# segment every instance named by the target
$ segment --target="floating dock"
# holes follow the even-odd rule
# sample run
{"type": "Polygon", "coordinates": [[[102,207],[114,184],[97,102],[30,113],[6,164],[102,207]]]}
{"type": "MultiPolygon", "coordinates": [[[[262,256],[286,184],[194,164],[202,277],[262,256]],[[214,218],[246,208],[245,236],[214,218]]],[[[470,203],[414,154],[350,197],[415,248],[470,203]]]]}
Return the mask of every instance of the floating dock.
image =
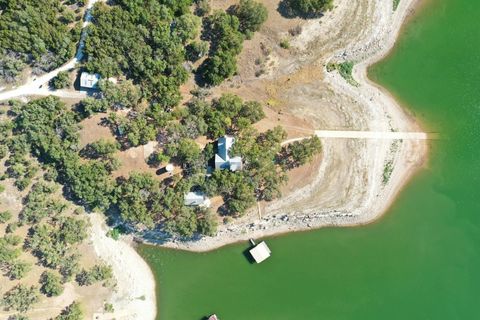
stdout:
{"type": "Polygon", "coordinates": [[[251,238],[250,241],[254,247],[249,251],[256,263],[260,263],[264,261],[271,256],[271,251],[267,245],[264,241],[260,242],[257,246],[255,243],[251,238]]]}

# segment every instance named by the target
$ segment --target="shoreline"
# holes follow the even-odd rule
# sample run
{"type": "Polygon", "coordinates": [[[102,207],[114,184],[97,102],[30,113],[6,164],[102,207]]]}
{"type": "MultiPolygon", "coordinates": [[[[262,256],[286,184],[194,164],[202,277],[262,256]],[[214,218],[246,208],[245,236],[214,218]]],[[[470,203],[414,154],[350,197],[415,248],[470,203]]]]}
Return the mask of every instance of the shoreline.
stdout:
{"type": "MultiPolygon", "coordinates": [[[[260,238],[284,235],[288,233],[310,231],[326,227],[350,227],[366,225],[378,221],[392,206],[405,187],[423,167],[428,158],[428,144],[420,141],[405,141],[390,156],[391,143],[368,141],[368,150],[371,157],[367,159],[372,167],[368,175],[371,179],[365,200],[360,207],[334,209],[321,212],[321,210],[305,210],[298,212],[282,212],[282,199],[268,206],[266,210],[271,212],[261,219],[249,220],[243,217],[231,225],[221,226],[216,237],[206,237],[193,241],[183,241],[175,239],[167,239],[161,234],[153,232],[141,235],[137,239],[144,244],[161,246],[165,248],[199,252],[211,251],[224,246],[245,241],[251,238],[260,238]],[[383,170],[383,161],[392,161],[394,169],[388,182],[384,187],[379,179],[379,169],[383,170]]],[[[366,40],[351,44],[341,50],[337,50],[327,58],[327,62],[334,59],[361,61],[354,66],[353,76],[361,85],[357,88],[350,85],[336,73],[326,73],[324,81],[333,87],[335,91],[361,101],[367,107],[366,112],[371,113],[372,119],[369,125],[370,130],[387,131],[391,122],[395,122],[395,129],[399,128],[403,131],[422,131],[422,126],[414,118],[413,114],[401,106],[387,90],[368,78],[368,68],[388,56],[394,48],[408,18],[414,16],[419,5],[424,5],[420,0],[403,0],[394,13],[387,11],[393,6],[377,1],[375,9],[382,19],[378,23],[370,26],[377,34],[372,33],[366,40]]],[[[324,158],[328,158],[329,149],[333,148],[329,141],[324,141],[324,158]]],[[[319,170],[318,177],[325,173],[325,166],[319,170]]],[[[341,20],[342,16],[333,16],[333,19],[341,20]]],[[[348,4],[340,1],[339,6],[348,4]]]]}
{"type": "Polygon", "coordinates": [[[105,312],[99,312],[94,314],[93,318],[99,320],[128,319],[139,319],[152,320],[156,318],[157,311],[156,294],[156,282],[152,271],[144,259],[139,255],[131,241],[127,241],[123,238],[118,240],[115,240],[107,236],[108,227],[105,226],[103,214],[95,213],[88,214],[91,224],[90,239],[98,257],[106,262],[112,269],[116,283],[108,300],[114,307],[114,312],[109,313],[105,312]]]}

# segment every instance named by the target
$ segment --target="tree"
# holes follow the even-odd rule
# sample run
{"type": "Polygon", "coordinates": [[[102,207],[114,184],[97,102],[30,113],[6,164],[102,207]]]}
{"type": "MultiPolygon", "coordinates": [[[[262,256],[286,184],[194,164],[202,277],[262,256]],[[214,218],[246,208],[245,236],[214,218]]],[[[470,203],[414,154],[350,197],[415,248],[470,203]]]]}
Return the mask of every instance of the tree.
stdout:
{"type": "Polygon", "coordinates": [[[195,36],[198,20],[189,13],[187,9],[192,0],[174,1],[124,1],[119,1],[119,5],[111,6],[100,2],[95,5],[92,12],[93,18],[92,23],[88,28],[88,36],[85,43],[86,65],[87,71],[101,74],[103,78],[114,77],[124,75],[134,83],[138,84],[143,96],[153,102],[157,102],[166,108],[173,108],[181,100],[179,86],[188,79],[188,74],[182,65],[185,58],[185,51],[184,44],[195,36]]]}
{"type": "Polygon", "coordinates": [[[192,139],[182,138],[178,143],[174,143],[167,145],[165,152],[166,155],[170,157],[176,157],[180,163],[190,164],[198,160],[201,154],[201,151],[198,145],[192,139]]]}
{"type": "Polygon", "coordinates": [[[204,235],[210,236],[214,236],[215,235],[217,231],[218,223],[215,215],[209,210],[207,210],[199,209],[197,213],[198,217],[198,232],[204,235]]]}
{"type": "Polygon", "coordinates": [[[114,153],[120,149],[120,144],[115,141],[110,141],[103,138],[99,140],[89,144],[83,148],[80,152],[82,155],[88,157],[92,159],[97,159],[101,158],[104,159],[108,159],[112,157],[114,153]]]}
{"type": "Polygon", "coordinates": [[[239,30],[246,35],[247,39],[251,38],[254,32],[258,31],[263,23],[267,20],[268,14],[267,8],[261,3],[257,2],[253,0],[240,0],[239,4],[233,6],[232,11],[231,9],[233,15],[237,16],[240,22],[239,30]]]}
{"type": "Polygon", "coordinates": [[[110,175],[110,171],[108,165],[101,161],[95,160],[84,164],[82,163],[74,163],[72,167],[67,172],[67,181],[68,189],[76,200],[80,203],[91,208],[107,208],[110,206],[112,199],[112,194],[115,187],[114,181],[110,175]]]}
{"type": "Polygon", "coordinates": [[[333,0],[283,0],[285,6],[289,14],[294,14],[304,16],[315,16],[325,11],[333,9],[333,0]]]}
{"type": "Polygon", "coordinates": [[[227,214],[238,216],[243,215],[247,209],[254,205],[256,201],[255,194],[253,186],[250,182],[250,180],[247,176],[240,173],[236,173],[225,170],[215,170],[212,176],[211,185],[209,188],[211,193],[220,193],[224,199],[224,208],[227,214]]]}
{"type": "Polygon", "coordinates": [[[244,38],[243,34],[239,31],[240,23],[237,17],[221,11],[216,12],[205,20],[205,32],[206,36],[211,42],[211,50],[213,54],[207,58],[199,69],[200,74],[207,85],[218,85],[226,79],[234,75],[237,70],[236,61],[236,57],[241,51],[244,38]]]}
{"type": "Polygon", "coordinates": [[[181,206],[176,213],[174,218],[167,221],[165,226],[165,230],[169,233],[173,235],[177,235],[181,237],[187,238],[191,238],[198,229],[197,221],[195,213],[192,208],[181,206]]]}
{"type": "Polygon", "coordinates": [[[76,280],[80,286],[86,286],[91,285],[97,282],[103,281],[107,281],[111,280],[113,276],[113,272],[111,267],[107,265],[95,265],[88,271],[84,269],[77,275],[76,280]]]}
{"type": "Polygon", "coordinates": [[[16,259],[20,256],[21,252],[19,248],[17,248],[21,240],[21,238],[17,236],[11,235],[6,235],[2,238],[0,238],[0,269],[7,271],[7,275],[12,278],[15,278],[16,274],[9,274],[13,267],[14,268],[16,263],[19,263],[16,259]]]}
{"type": "Polygon", "coordinates": [[[236,57],[231,53],[227,51],[221,51],[216,54],[206,59],[205,61],[199,69],[202,75],[203,80],[210,85],[216,86],[222,83],[226,79],[230,78],[232,76],[237,72],[236,57]]]}
{"type": "Polygon", "coordinates": [[[82,320],[83,318],[83,313],[82,311],[79,303],[74,301],[74,302],[61,312],[61,314],[54,319],[56,320],[82,320]]]}
{"type": "Polygon", "coordinates": [[[9,269],[7,274],[8,276],[11,280],[20,279],[24,277],[31,269],[31,264],[23,261],[14,261],[10,263],[9,269]]]}
{"type": "Polygon", "coordinates": [[[92,97],[88,97],[84,99],[78,104],[78,109],[83,113],[84,117],[88,117],[96,113],[105,112],[106,112],[108,108],[108,104],[106,99],[97,99],[92,97]]]}
{"type": "Polygon", "coordinates": [[[10,316],[9,317],[7,320],[28,320],[30,319],[26,316],[19,314],[10,316]]]}
{"type": "Polygon", "coordinates": [[[133,172],[127,180],[122,180],[117,188],[116,193],[117,204],[122,218],[126,221],[138,225],[142,225],[148,227],[154,227],[156,216],[158,213],[155,207],[156,202],[160,199],[160,187],[150,174],[133,172]]]}
{"type": "Polygon", "coordinates": [[[53,198],[53,193],[59,189],[54,184],[48,184],[44,182],[37,182],[31,189],[24,201],[25,205],[20,213],[19,218],[20,222],[31,224],[38,223],[48,216],[53,217],[60,214],[66,207],[66,203],[53,198]]]}
{"type": "Polygon", "coordinates": [[[55,77],[50,80],[49,85],[54,89],[63,89],[69,87],[70,87],[70,82],[69,73],[66,71],[60,71],[55,77]]]}
{"type": "Polygon", "coordinates": [[[118,117],[113,113],[109,119],[112,130],[118,135],[118,139],[122,141],[122,145],[125,147],[142,145],[146,144],[150,141],[155,140],[157,134],[157,130],[156,130],[152,120],[144,114],[139,114],[132,118],[118,117]]]}
{"type": "Polygon", "coordinates": [[[0,77],[2,77],[6,83],[14,83],[19,75],[20,75],[22,71],[27,65],[23,60],[23,56],[15,52],[11,51],[4,51],[0,56],[0,77]]]}
{"type": "Polygon", "coordinates": [[[40,281],[41,287],[40,289],[42,293],[49,297],[55,296],[59,296],[63,291],[63,287],[61,283],[60,277],[54,273],[50,271],[46,271],[41,274],[40,281]]]}
{"type": "Polygon", "coordinates": [[[59,271],[63,278],[64,283],[65,282],[69,280],[76,274],[80,271],[79,262],[79,258],[81,257],[77,254],[73,254],[69,255],[64,255],[59,263],[59,271]]]}
{"type": "Polygon", "coordinates": [[[81,242],[87,238],[87,227],[88,225],[85,220],[78,219],[71,217],[67,217],[63,216],[55,220],[55,225],[58,230],[56,233],[56,238],[63,243],[69,245],[76,244],[81,242]]]}
{"type": "Polygon", "coordinates": [[[199,16],[204,16],[209,14],[211,10],[210,3],[209,5],[209,0],[195,0],[196,4],[195,13],[199,16]]]}
{"type": "Polygon", "coordinates": [[[2,303],[8,311],[13,310],[20,312],[25,312],[29,310],[33,304],[39,301],[38,289],[34,286],[28,287],[22,284],[18,284],[3,295],[2,303]]]}
{"type": "Polygon", "coordinates": [[[193,14],[184,14],[177,18],[174,26],[173,33],[180,38],[181,42],[185,44],[194,39],[198,36],[201,23],[201,19],[193,14]]]}
{"type": "Polygon", "coordinates": [[[0,38],[0,71],[3,65],[3,75],[10,81],[14,80],[24,67],[28,65],[32,67],[33,73],[38,73],[52,70],[65,62],[74,55],[76,44],[80,36],[77,25],[73,27],[65,24],[62,17],[70,15],[65,4],[54,0],[35,1],[25,0],[1,1],[0,6],[0,28],[2,36],[0,38]]]}
{"type": "Polygon", "coordinates": [[[7,210],[8,211],[4,211],[0,212],[0,223],[4,223],[8,222],[11,218],[12,216],[11,212],[7,210]]]}
{"type": "Polygon", "coordinates": [[[114,110],[118,110],[128,108],[135,108],[139,103],[142,97],[140,88],[134,84],[132,80],[121,81],[120,83],[116,84],[108,80],[102,79],[99,82],[99,89],[101,92],[101,98],[104,98],[99,100],[107,106],[114,110]]]}
{"type": "Polygon", "coordinates": [[[38,224],[32,227],[26,242],[26,247],[29,248],[43,266],[54,268],[60,267],[60,271],[65,278],[70,277],[77,267],[77,263],[78,257],[71,255],[69,250],[74,245],[78,244],[86,238],[87,234],[87,225],[85,221],[63,216],[52,220],[48,223],[44,223],[38,224]]]}
{"type": "Polygon", "coordinates": [[[287,170],[300,166],[305,164],[312,159],[314,155],[320,152],[322,147],[320,139],[316,135],[311,138],[300,141],[296,141],[290,144],[283,147],[281,152],[278,157],[278,160],[283,167],[287,170]]]}
{"type": "Polygon", "coordinates": [[[245,118],[249,120],[251,124],[253,124],[265,118],[265,114],[262,107],[260,103],[256,101],[248,101],[244,103],[243,103],[242,107],[239,111],[239,116],[245,118]]]}
{"type": "Polygon", "coordinates": [[[208,42],[204,41],[192,41],[186,48],[186,55],[188,60],[192,62],[195,62],[203,57],[207,54],[209,49],[208,42]]]}

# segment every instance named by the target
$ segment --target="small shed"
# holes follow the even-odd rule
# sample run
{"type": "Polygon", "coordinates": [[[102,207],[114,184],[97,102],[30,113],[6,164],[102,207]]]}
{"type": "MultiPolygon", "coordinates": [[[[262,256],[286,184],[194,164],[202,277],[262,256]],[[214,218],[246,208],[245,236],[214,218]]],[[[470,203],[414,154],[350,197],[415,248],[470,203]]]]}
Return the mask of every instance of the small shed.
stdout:
{"type": "Polygon", "coordinates": [[[216,314],[214,314],[210,316],[209,315],[208,320],[219,320],[219,319],[216,314]]]}
{"type": "Polygon", "coordinates": [[[204,193],[196,192],[190,192],[184,195],[184,204],[187,206],[194,206],[209,207],[211,203],[210,204],[210,199],[203,194],[204,193]]]}
{"type": "Polygon", "coordinates": [[[271,251],[267,245],[264,241],[261,242],[249,251],[256,263],[260,263],[270,257],[271,253],[271,251]]]}
{"type": "Polygon", "coordinates": [[[98,82],[100,79],[101,78],[99,74],[93,74],[86,72],[82,72],[80,78],[80,86],[83,88],[89,89],[93,89],[97,87],[98,86],[98,82]]]}

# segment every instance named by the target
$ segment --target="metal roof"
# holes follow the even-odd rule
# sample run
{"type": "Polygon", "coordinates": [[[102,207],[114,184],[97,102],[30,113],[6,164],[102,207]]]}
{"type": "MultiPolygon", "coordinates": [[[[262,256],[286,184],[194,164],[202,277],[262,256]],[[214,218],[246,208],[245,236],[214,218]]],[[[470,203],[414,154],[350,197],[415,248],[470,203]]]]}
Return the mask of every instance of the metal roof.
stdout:
{"type": "Polygon", "coordinates": [[[251,248],[250,253],[256,262],[259,263],[263,262],[265,260],[270,257],[271,253],[270,249],[264,241],[262,241],[252,249],[251,248]]]}

